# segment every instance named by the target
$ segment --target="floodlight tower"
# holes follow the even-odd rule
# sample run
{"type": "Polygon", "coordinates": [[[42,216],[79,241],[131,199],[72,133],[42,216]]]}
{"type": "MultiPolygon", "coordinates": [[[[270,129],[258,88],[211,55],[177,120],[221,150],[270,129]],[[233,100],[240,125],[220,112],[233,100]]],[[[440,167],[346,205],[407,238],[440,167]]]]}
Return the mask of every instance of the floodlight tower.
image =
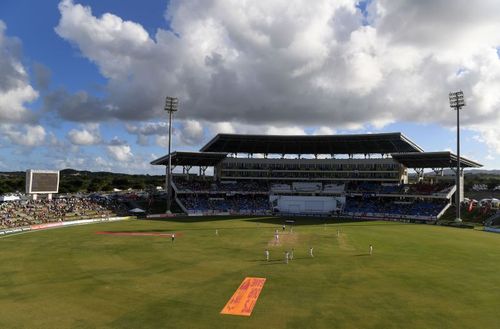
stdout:
{"type": "Polygon", "coordinates": [[[172,122],[172,114],[178,110],[179,104],[178,98],[172,97],[166,97],[165,106],[164,110],[169,113],[169,125],[168,154],[168,166],[166,176],[167,201],[166,209],[166,213],[171,213],[171,208],[172,186],[172,177],[171,162],[171,158],[172,122]]]}
{"type": "Polygon", "coordinates": [[[460,180],[461,176],[460,159],[460,126],[459,115],[460,109],[466,105],[463,92],[462,90],[455,92],[450,92],[449,95],[450,107],[457,111],[457,156],[456,179],[456,217],[455,222],[461,222],[460,211],[460,202],[461,204],[460,195],[460,180]]]}

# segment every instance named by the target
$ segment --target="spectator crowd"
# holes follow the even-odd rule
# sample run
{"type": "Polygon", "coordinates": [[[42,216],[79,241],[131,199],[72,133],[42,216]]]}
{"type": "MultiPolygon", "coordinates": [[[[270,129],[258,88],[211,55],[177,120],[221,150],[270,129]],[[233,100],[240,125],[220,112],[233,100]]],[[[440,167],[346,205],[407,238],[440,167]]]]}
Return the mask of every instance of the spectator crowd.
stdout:
{"type": "Polygon", "coordinates": [[[241,213],[262,213],[270,210],[268,196],[256,195],[241,195],[214,197],[204,194],[186,194],[182,195],[179,195],[179,199],[187,210],[191,212],[206,212],[211,211],[218,212],[241,213]]]}
{"type": "Polygon", "coordinates": [[[96,200],[92,198],[84,198],[69,197],[50,200],[21,200],[4,202],[0,203],[0,229],[33,225],[38,224],[70,220],[108,216],[116,210],[115,205],[107,200],[96,200]]]}

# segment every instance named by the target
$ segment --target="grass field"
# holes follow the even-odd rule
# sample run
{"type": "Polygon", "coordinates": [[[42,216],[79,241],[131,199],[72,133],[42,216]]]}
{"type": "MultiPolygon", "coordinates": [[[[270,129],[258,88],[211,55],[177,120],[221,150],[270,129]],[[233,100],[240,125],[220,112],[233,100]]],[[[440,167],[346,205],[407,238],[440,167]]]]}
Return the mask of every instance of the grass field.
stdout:
{"type": "Polygon", "coordinates": [[[242,219],[205,218],[171,221],[128,221],[63,228],[0,238],[0,328],[500,328],[500,234],[435,226],[380,222],[326,223],[311,219],[301,219],[290,234],[288,229],[281,237],[281,246],[272,245],[275,228],[281,229],[280,220],[271,218],[248,218],[242,219]],[[250,318],[218,314],[244,278],[249,276],[262,277],[267,279],[250,318]],[[96,231],[118,231],[167,233],[177,232],[176,242],[162,236],[127,236],[97,235],[96,231]],[[284,265],[284,250],[294,247],[295,259],[284,265]],[[264,251],[269,246],[271,262],[264,261],[264,251]],[[368,256],[369,244],[374,245],[374,255],[368,256]],[[314,259],[309,256],[309,246],[314,247],[314,259]],[[342,233],[337,237],[338,227],[342,233]]]}

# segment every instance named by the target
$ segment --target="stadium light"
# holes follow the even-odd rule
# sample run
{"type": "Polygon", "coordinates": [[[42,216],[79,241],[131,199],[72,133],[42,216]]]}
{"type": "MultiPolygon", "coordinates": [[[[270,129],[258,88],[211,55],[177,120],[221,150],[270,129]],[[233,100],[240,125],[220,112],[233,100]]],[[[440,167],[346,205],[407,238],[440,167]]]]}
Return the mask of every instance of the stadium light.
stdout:
{"type": "Polygon", "coordinates": [[[457,157],[456,180],[456,217],[455,222],[461,222],[460,207],[461,202],[460,199],[460,182],[461,178],[460,157],[460,126],[459,115],[460,109],[466,105],[463,92],[462,90],[455,92],[450,92],[449,97],[450,107],[457,111],[457,157]]]}
{"type": "Polygon", "coordinates": [[[172,120],[172,114],[178,110],[179,104],[178,98],[172,97],[166,97],[164,110],[169,113],[169,131],[168,154],[168,166],[166,175],[166,179],[167,199],[166,213],[171,213],[172,184],[171,156],[171,152],[172,120]]]}

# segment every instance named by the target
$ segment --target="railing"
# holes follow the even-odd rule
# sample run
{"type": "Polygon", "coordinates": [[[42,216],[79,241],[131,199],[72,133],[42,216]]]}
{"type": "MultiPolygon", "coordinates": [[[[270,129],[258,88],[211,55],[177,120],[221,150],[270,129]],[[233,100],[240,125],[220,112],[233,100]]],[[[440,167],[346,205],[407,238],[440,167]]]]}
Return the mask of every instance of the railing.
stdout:
{"type": "Polygon", "coordinates": [[[188,214],[188,210],[187,209],[179,198],[176,195],[175,200],[182,210],[184,212],[187,214],[188,214]]]}
{"type": "Polygon", "coordinates": [[[449,203],[437,214],[436,218],[439,219],[446,211],[451,206],[451,202],[449,203]]]}

